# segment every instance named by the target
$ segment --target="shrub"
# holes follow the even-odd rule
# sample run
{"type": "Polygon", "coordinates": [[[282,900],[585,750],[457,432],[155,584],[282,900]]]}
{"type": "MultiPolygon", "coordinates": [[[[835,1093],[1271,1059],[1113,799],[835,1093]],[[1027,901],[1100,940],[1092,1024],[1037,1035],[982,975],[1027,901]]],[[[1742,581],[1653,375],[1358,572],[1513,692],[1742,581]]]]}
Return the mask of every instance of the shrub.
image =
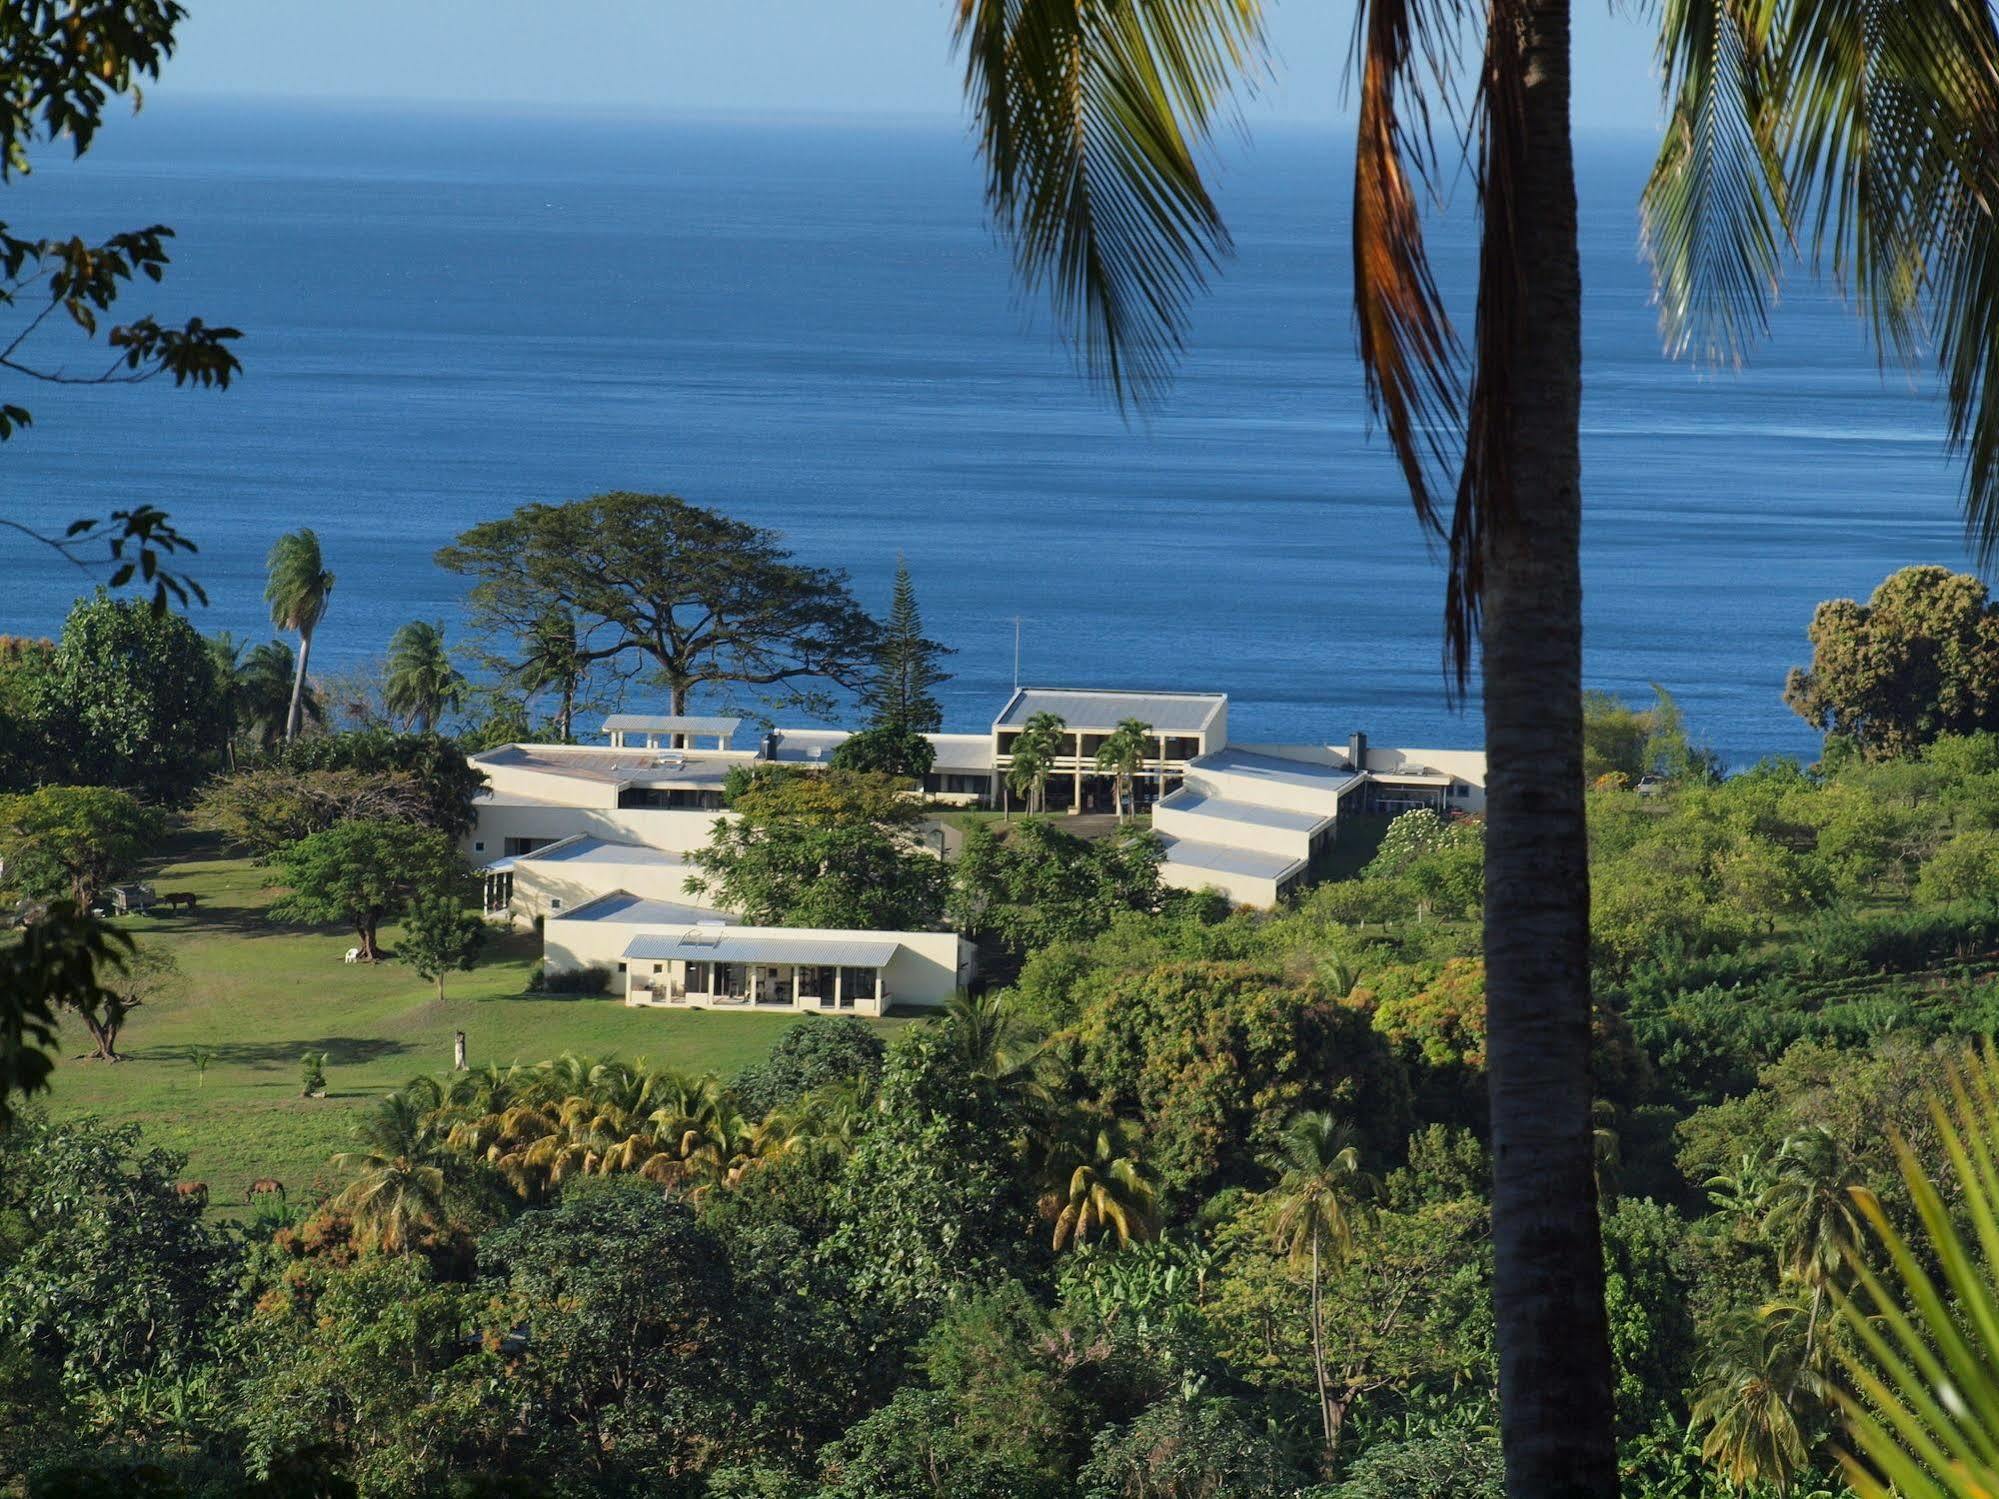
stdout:
{"type": "Polygon", "coordinates": [[[817,1087],[857,1077],[878,1080],[886,1045],[882,1038],[855,1016],[825,1017],[808,1016],[806,1022],[790,1028],[779,1038],[767,1058],[740,1071],[731,1086],[747,1114],[761,1119],[817,1087]]]}
{"type": "Polygon", "coordinates": [[[589,965],[578,969],[549,972],[538,965],[537,977],[539,992],[553,994],[601,995],[608,991],[612,974],[610,969],[602,965],[589,965]]]}

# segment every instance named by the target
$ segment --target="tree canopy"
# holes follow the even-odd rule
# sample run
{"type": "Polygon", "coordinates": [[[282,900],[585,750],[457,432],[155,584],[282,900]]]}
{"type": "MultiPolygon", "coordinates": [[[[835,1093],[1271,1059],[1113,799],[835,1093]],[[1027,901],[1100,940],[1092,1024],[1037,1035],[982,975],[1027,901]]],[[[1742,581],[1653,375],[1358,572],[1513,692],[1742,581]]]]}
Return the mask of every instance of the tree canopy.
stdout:
{"type": "Polygon", "coordinates": [[[747,688],[778,704],[826,711],[832,706],[828,688],[861,689],[876,665],[881,629],[853,599],[845,572],[796,563],[777,534],[671,496],[613,492],[585,500],[523,506],[511,516],[472,527],[436,555],[441,567],[476,581],[468,598],[476,625],[491,639],[522,643],[518,660],[526,662],[552,609],[567,610],[574,623],[574,651],[563,655],[565,673],[596,664],[667,690],[672,713],[685,713],[697,691],[747,688]]]}
{"type": "Polygon", "coordinates": [[[762,767],[730,801],[734,817],[718,821],[707,846],[693,855],[702,872],[698,888],[755,924],[913,931],[934,926],[942,914],[948,878],[942,859],[919,841],[923,812],[892,776],[835,769],[817,773],[762,767]]]}
{"type": "Polygon", "coordinates": [[[380,925],[401,915],[417,896],[456,889],[466,873],[449,840],[435,830],[407,823],[374,820],[341,822],[280,849],[273,861],[279,877],[291,892],[270,908],[275,919],[346,924],[356,933],[363,957],[371,962],[380,956],[376,936],[380,925]]]}
{"type": "Polygon", "coordinates": [[[45,678],[44,731],[65,781],[124,786],[150,798],[180,804],[190,797],[203,772],[214,764],[228,728],[225,700],[210,647],[183,617],[130,600],[116,600],[101,592],[78,601],[69,614],[45,678]]]}
{"type": "Polygon", "coordinates": [[[5,867],[0,886],[39,900],[67,897],[79,908],[88,909],[106,887],[133,870],[158,840],[162,831],[160,816],[123,791],[100,786],[51,786],[29,793],[0,797],[0,857],[5,867]]]}
{"type": "Polygon", "coordinates": [[[1884,579],[1864,605],[1848,598],[1820,604],[1807,631],[1814,651],[1810,667],[1791,670],[1784,699],[1802,717],[1829,736],[1848,742],[1869,759],[1906,755],[1943,735],[1999,728],[1999,610],[1981,579],[1933,565],[1904,568],[1884,579]]]}

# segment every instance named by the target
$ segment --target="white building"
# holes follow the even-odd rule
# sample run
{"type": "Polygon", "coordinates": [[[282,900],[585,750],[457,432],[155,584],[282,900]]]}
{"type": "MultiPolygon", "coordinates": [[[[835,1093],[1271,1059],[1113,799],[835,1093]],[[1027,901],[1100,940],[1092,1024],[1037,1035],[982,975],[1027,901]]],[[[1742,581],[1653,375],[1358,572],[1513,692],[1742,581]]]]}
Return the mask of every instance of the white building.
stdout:
{"type": "MultiPolygon", "coordinates": [[[[1358,732],[1344,744],[1232,744],[1223,694],[1030,687],[1015,690],[986,734],[928,734],[936,757],[924,794],[945,805],[1018,806],[1008,782],[1017,737],[1036,714],[1061,719],[1061,740],[1043,793],[1050,812],[1112,811],[1115,777],[1095,760],[1106,738],[1128,719],[1147,725],[1149,747],[1132,791],[1166,845],[1161,879],[1177,888],[1217,888],[1236,903],[1269,909],[1310,879],[1316,861],[1338,839],[1341,819],[1431,806],[1446,814],[1484,811],[1485,765],[1481,751],[1374,747],[1358,732]]],[[[467,853],[487,873],[487,905],[521,924],[567,922],[597,898],[614,896],[699,912],[686,883],[695,873],[691,857],[712,835],[730,771],[762,763],[808,768],[828,765],[847,732],[827,729],[771,729],[750,749],[733,748],[741,722],[733,718],[621,714],[606,719],[607,746],[508,745],[471,757],[490,785],[477,801],[467,853]]],[[[893,969],[889,987],[911,997],[939,992],[936,983],[911,984],[906,961],[893,969]]],[[[947,855],[956,847],[956,831],[936,822],[927,841],[947,855]]],[[[792,969],[853,966],[799,956],[792,969]]],[[[691,924],[730,919],[704,910],[691,924]]],[[[550,943],[551,962],[565,962],[560,944],[550,943]]],[[[819,934],[826,943],[856,934],[819,934]]]]}
{"type": "Polygon", "coordinates": [[[719,911],[685,903],[643,898],[619,889],[550,916],[544,922],[544,967],[551,972],[572,972],[594,967],[612,974],[611,989],[629,1005],[773,1012],[825,1012],[877,1016],[896,1005],[930,1007],[944,1004],[974,977],[974,948],[953,932],[861,931],[753,927],[719,911]]]}

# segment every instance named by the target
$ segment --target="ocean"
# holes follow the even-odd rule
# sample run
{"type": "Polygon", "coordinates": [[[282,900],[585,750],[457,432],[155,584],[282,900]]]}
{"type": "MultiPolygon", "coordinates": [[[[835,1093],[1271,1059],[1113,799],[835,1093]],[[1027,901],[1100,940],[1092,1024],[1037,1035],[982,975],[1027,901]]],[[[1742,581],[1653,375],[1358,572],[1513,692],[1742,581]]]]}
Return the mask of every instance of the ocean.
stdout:
{"type": "MultiPolygon", "coordinates": [[[[339,580],[312,659],[329,670],[379,657],[399,623],[428,617],[463,642],[462,584],[430,560],[460,529],[518,506],[616,489],[667,492],[782,531],[801,560],[847,569],[864,604],[884,609],[897,555],[907,558],[931,634],[956,649],[944,698],[950,728],[985,728],[1012,685],[1017,617],[1023,678],[1037,684],[1225,690],[1237,739],[1470,746],[1477,712],[1450,706],[1440,665],[1441,568],[1412,521],[1396,468],[1367,419],[1347,302],[1348,143],[1335,134],[1267,129],[1227,146],[1217,181],[1238,249],[1198,308],[1181,377],[1156,413],[1129,420],[1083,380],[1037,299],[1020,294],[982,211],[979,168],[959,123],[595,118],[180,103],[113,120],[79,164],[48,157],[0,198],[15,233],[102,232],[163,221],[179,234],[167,284],[134,292],[119,310],[235,324],[247,373],[228,393],[4,386],[37,420],[0,450],[11,517],[46,529],[143,500],[166,508],[202,549],[190,566],[211,595],[196,624],[263,639],[262,558],[280,531],[314,525],[339,580]]],[[[1941,412],[1925,381],[1876,366],[1852,312],[1800,277],[1747,371],[1714,373],[1662,358],[1634,210],[1650,143],[1612,137],[1580,146],[1585,312],[1586,669],[1589,686],[1640,697],[1668,686],[1700,737],[1732,763],[1815,751],[1816,737],[1780,700],[1817,601],[1865,594],[1890,570],[1916,561],[1968,566],[1941,412]]],[[[88,579],[20,537],[0,534],[0,633],[51,634],[88,579]]],[[[1461,200],[1435,231],[1442,279],[1468,287],[1473,247],[1461,200]]],[[[88,356],[61,332],[43,336],[46,358],[82,368],[88,356]]]]}

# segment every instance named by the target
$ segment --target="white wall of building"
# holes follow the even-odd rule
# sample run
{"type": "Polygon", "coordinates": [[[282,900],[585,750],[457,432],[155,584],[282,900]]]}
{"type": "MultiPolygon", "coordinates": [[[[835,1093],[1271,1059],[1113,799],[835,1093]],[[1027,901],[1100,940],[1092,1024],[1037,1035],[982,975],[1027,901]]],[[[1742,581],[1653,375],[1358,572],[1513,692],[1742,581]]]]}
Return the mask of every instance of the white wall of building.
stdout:
{"type": "MultiPolygon", "coordinates": [[[[946,1003],[976,975],[974,947],[953,932],[867,932],[867,940],[894,941],[898,949],[882,974],[889,1003],[935,1007],[946,1003]]],[[[644,934],[678,938],[688,929],[685,924],[661,925],[655,922],[581,919],[556,917],[544,923],[544,968],[555,974],[598,965],[613,973],[612,992],[622,994],[625,987],[618,968],[633,937],[644,934]]],[[[832,929],[726,927],[709,929],[725,935],[731,931],[755,931],[759,937],[779,940],[856,939],[856,931],[832,929]]]]}
{"type": "Polygon", "coordinates": [[[537,917],[552,917],[574,910],[603,895],[621,890],[641,898],[688,904],[707,904],[707,899],[689,890],[686,883],[700,873],[692,864],[628,863],[595,859],[585,862],[523,860],[513,867],[513,895],[508,914],[514,926],[529,927],[537,917]]]}
{"type": "Polygon", "coordinates": [[[728,814],[711,810],[654,809],[567,805],[546,801],[510,802],[490,797],[475,803],[475,826],[464,842],[463,851],[475,866],[505,856],[508,838],[533,838],[554,841],[580,833],[614,842],[636,843],[684,854],[708,845],[716,821],[728,814]]]}

